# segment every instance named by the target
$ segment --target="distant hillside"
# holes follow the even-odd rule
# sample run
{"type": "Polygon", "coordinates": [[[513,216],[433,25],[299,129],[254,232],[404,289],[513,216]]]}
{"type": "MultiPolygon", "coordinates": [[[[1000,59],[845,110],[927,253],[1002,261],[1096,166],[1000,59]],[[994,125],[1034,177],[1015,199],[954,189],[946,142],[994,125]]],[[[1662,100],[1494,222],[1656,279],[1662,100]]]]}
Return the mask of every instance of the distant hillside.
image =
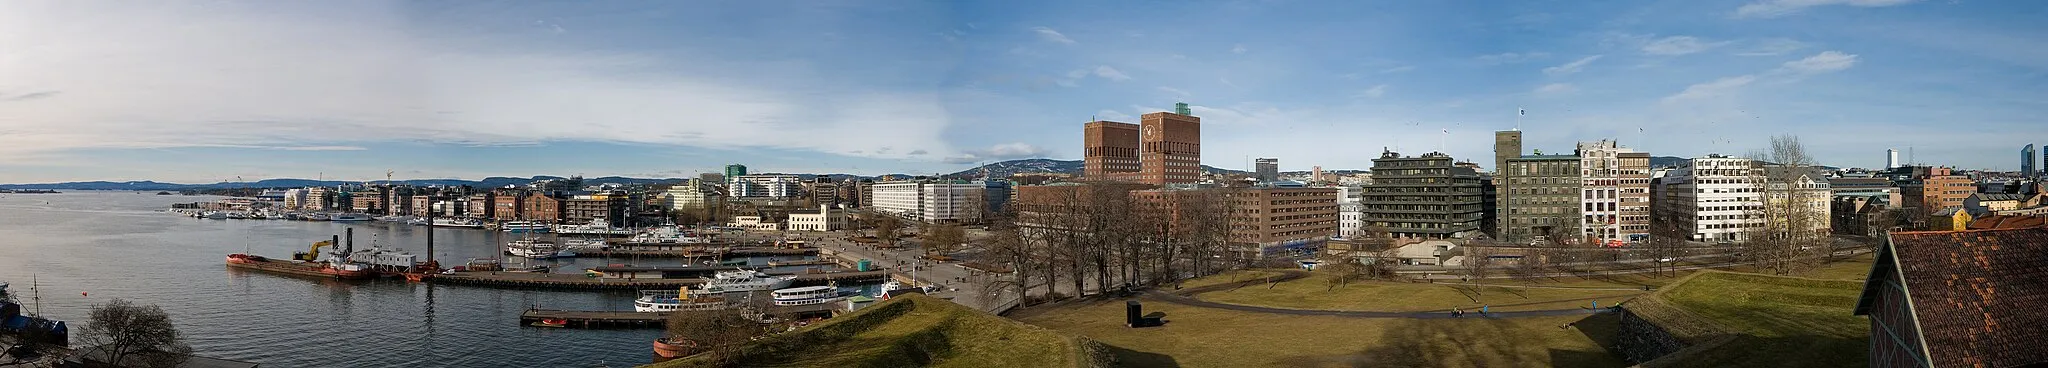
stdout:
{"type": "MultiPolygon", "coordinates": [[[[1062,173],[1080,175],[1084,169],[1084,164],[1082,160],[1057,160],[1041,159],[1025,159],[996,162],[950,174],[949,177],[981,177],[984,169],[992,177],[1003,178],[1020,173],[1043,172],[1062,173]]],[[[1218,168],[1206,165],[1202,165],[1206,173],[1225,173],[1248,174],[1248,172],[1236,170],[1218,168]]]]}

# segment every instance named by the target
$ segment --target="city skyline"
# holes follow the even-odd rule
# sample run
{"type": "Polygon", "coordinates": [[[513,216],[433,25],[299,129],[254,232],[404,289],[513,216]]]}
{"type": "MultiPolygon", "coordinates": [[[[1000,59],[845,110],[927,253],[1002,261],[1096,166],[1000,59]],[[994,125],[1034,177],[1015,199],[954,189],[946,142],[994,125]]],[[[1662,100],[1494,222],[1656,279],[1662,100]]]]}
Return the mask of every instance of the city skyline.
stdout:
{"type": "Polygon", "coordinates": [[[1764,146],[1773,134],[1799,134],[1825,166],[1881,168],[1887,147],[1914,163],[2014,171],[2010,151],[2041,140],[2003,132],[2038,126],[2048,59],[2038,16],[2007,4],[1888,1],[1764,1],[1583,4],[1210,2],[1169,7],[1071,2],[1040,5],[926,3],[686,6],[653,2],[558,5],[376,2],[326,3],[197,3],[11,2],[0,6],[0,43],[26,46],[0,63],[0,183],[148,180],[195,183],[264,178],[382,179],[389,169],[400,179],[552,175],[686,177],[741,162],[764,172],[945,174],[989,162],[1020,158],[1082,159],[1080,125],[1095,119],[1127,122],[1186,101],[1204,124],[1204,165],[1251,171],[1248,158],[1279,157],[1292,172],[1312,167],[1365,169],[1385,146],[1410,156],[1436,150],[1488,166],[1493,132],[1521,127],[1525,150],[1568,151],[1578,142],[1610,139],[1655,156],[1739,155],[1764,146]]]}

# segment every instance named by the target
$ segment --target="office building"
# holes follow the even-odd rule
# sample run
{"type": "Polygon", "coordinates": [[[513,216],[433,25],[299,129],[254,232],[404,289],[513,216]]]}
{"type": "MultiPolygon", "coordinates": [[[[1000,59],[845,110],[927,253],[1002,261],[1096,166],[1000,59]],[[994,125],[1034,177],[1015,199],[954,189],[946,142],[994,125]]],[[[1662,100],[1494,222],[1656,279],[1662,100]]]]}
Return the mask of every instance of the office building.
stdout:
{"type": "Polygon", "coordinates": [[[2021,153],[2022,161],[2020,166],[2023,179],[2032,179],[2037,177],[2037,163],[2039,160],[2035,153],[2035,146],[2032,144],[2027,144],[2022,148],[2021,153]]]}
{"type": "Polygon", "coordinates": [[[1319,248],[1338,232],[1340,194],[1336,188],[1295,188],[1257,187],[1229,192],[1234,220],[1231,224],[1232,242],[1256,247],[1262,256],[1289,254],[1305,254],[1319,248]]]}
{"type": "Polygon", "coordinates": [[[1278,158],[1259,158],[1255,160],[1255,173],[1257,181],[1269,183],[1279,180],[1278,158]]]}
{"type": "Polygon", "coordinates": [[[1952,169],[1947,167],[1905,166],[1895,170],[1895,175],[1904,179],[1898,184],[1904,208],[1914,222],[1911,226],[1915,228],[1923,228],[1928,224],[1926,220],[1947,207],[1962,207],[1970,194],[1975,192],[1973,181],[1966,176],[1954,174],[1952,169]]]}
{"type": "Polygon", "coordinates": [[[975,222],[980,220],[986,210],[987,201],[983,197],[987,184],[962,181],[898,181],[872,184],[872,209],[910,220],[924,222],[975,222]]]}
{"type": "Polygon", "coordinates": [[[1657,184],[1662,187],[1662,202],[1652,209],[1657,211],[1651,231],[1661,235],[1697,241],[1740,242],[1744,240],[1745,232],[1762,226],[1764,220],[1759,213],[1762,209],[1763,170],[1759,162],[1750,159],[1711,154],[1705,157],[1687,160],[1661,177],[1657,184]]]}
{"type": "Polygon", "coordinates": [[[1136,124],[1107,121],[1088,122],[1084,127],[1084,177],[1100,180],[1131,181],[1139,171],[1140,127],[1136,124]]]}
{"type": "Polygon", "coordinates": [[[1888,170],[1897,168],[1901,166],[1899,161],[1898,152],[1894,149],[1886,149],[1887,154],[1886,169],[1888,170]]]}
{"type": "Polygon", "coordinates": [[[711,182],[695,179],[691,179],[671,186],[665,193],[669,201],[667,207],[671,210],[693,210],[708,209],[716,204],[720,194],[711,182]]]}
{"type": "Polygon", "coordinates": [[[1429,239],[1462,238],[1478,232],[1484,212],[1480,177],[1471,168],[1457,167],[1449,155],[1433,151],[1418,157],[1403,157],[1392,151],[1384,151],[1381,157],[1373,160],[1374,184],[1366,186],[1360,202],[1363,206],[1365,226],[1385,228],[1391,236],[1429,239]]]}
{"type": "Polygon", "coordinates": [[[1764,203],[1768,207],[1764,213],[1766,221],[1773,223],[1787,224],[1783,230],[1808,232],[1811,237],[1806,239],[1825,238],[1830,231],[1830,219],[1832,192],[1825,170],[1813,167],[1791,167],[1767,164],[1764,168],[1766,189],[1764,203]]]}
{"type": "Polygon", "coordinates": [[[723,176],[726,178],[733,178],[748,175],[747,167],[745,165],[737,164],[730,164],[725,166],[723,176]]]}
{"type": "Polygon", "coordinates": [[[1576,153],[1580,159],[1581,185],[1580,226],[1586,239],[1599,241],[1608,245],[1618,245],[1625,242],[1642,240],[1648,238],[1650,217],[1649,188],[1649,154],[1620,146],[1614,140],[1603,140],[1595,142],[1581,142],[1576,153]]]}
{"type": "Polygon", "coordinates": [[[1582,213],[1591,213],[1580,209],[1582,201],[1580,194],[1582,184],[1580,168],[1583,163],[1577,155],[1522,155],[1515,158],[1509,158],[1496,174],[1496,213],[1497,238],[1513,243],[1558,242],[1572,244],[1579,240],[1582,213]]]}
{"type": "Polygon", "coordinates": [[[829,206],[820,204],[817,213],[793,213],[788,216],[786,228],[792,231],[835,231],[848,228],[849,220],[851,215],[849,210],[833,208],[829,206]]]}
{"type": "MultiPolygon", "coordinates": [[[[793,175],[740,175],[736,176],[728,176],[727,193],[730,197],[740,198],[789,199],[800,195],[802,183],[800,177],[793,175]]],[[[742,166],[738,169],[742,172],[746,169],[742,166]]]]}
{"type": "Polygon", "coordinates": [[[1177,103],[1175,112],[1158,112],[1145,114],[1141,116],[1140,182],[1155,185],[1196,183],[1202,176],[1200,156],[1200,118],[1192,116],[1187,103],[1177,103]]]}

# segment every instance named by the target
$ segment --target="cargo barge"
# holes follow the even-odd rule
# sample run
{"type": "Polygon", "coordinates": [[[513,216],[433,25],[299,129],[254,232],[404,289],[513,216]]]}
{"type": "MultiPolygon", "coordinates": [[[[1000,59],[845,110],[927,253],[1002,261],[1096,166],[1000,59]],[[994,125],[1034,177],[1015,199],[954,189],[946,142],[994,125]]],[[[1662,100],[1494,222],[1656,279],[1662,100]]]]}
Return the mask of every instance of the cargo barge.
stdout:
{"type": "MultiPolygon", "coordinates": [[[[348,260],[352,249],[342,249],[336,246],[340,239],[338,236],[333,240],[314,242],[308,252],[295,253],[292,258],[287,260],[270,258],[258,255],[238,253],[228,255],[225,260],[228,267],[296,276],[350,280],[374,278],[379,275],[370,265],[348,260]],[[328,252],[323,254],[321,248],[327,248],[328,252]]],[[[348,230],[352,239],[352,229],[348,230]]]]}

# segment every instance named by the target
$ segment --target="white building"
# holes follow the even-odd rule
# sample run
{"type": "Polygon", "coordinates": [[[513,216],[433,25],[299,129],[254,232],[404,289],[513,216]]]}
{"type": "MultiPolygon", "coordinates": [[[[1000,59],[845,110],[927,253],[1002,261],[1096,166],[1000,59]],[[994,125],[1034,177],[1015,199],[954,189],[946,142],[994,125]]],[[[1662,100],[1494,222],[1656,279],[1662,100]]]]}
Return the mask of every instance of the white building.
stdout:
{"type": "Polygon", "coordinates": [[[1761,216],[1763,173],[1758,161],[1715,154],[1689,160],[1664,175],[1659,182],[1663,202],[1655,208],[1677,234],[1696,241],[1722,241],[1741,242],[1744,230],[1762,227],[1764,220],[1761,216]]]}
{"type": "Polygon", "coordinates": [[[780,229],[780,224],[771,222],[767,222],[761,216],[734,216],[732,221],[728,222],[727,226],[759,231],[775,231],[780,229]]]}
{"type": "Polygon", "coordinates": [[[788,216],[786,228],[792,231],[835,231],[847,228],[850,216],[847,210],[832,208],[828,205],[820,204],[818,213],[793,213],[788,216]]]}
{"type": "Polygon", "coordinates": [[[682,209],[694,209],[703,208],[714,203],[719,196],[715,188],[711,188],[710,184],[697,179],[690,179],[670,187],[664,194],[668,199],[667,207],[671,210],[682,209]]]}
{"type": "Polygon", "coordinates": [[[1339,207],[1339,238],[1354,239],[1363,234],[1363,205],[1354,201],[1352,202],[1340,202],[1339,207]]]}
{"type": "Polygon", "coordinates": [[[868,206],[879,211],[907,219],[924,222],[945,221],[975,221],[986,205],[982,195],[986,184],[962,182],[928,182],[902,181],[872,184],[872,203],[868,206]]]}
{"type": "Polygon", "coordinates": [[[307,199],[307,189],[300,188],[286,190],[283,200],[284,208],[291,210],[301,209],[306,205],[307,199]]]}
{"type": "Polygon", "coordinates": [[[1580,157],[1581,183],[1580,226],[1586,239],[1595,239],[1605,242],[1622,242],[1643,239],[1649,234],[1650,211],[1649,192],[1650,174],[1647,154],[1619,146],[1614,140],[1602,140],[1595,142],[1579,142],[1576,155],[1580,157]]]}
{"type": "MultiPolygon", "coordinates": [[[[1766,204],[1776,207],[1784,204],[1787,199],[1798,201],[1791,207],[1806,211],[1802,216],[1806,223],[1794,228],[1816,233],[1823,238],[1830,232],[1832,189],[1823,171],[1812,168],[1801,169],[1775,167],[1765,167],[1767,191],[1766,204]]],[[[1783,211],[1766,211],[1766,215],[1776,217],[1772,220],[1783,220],[1783,211]]]]}
{"type": "Polygon", "coordinates": [[[801,195],[801,178],[793,175],[741,175],[728,178],[727,192],[731,197],[740,198],[769,198],[776,199],[797,197],[801,195]]]}

